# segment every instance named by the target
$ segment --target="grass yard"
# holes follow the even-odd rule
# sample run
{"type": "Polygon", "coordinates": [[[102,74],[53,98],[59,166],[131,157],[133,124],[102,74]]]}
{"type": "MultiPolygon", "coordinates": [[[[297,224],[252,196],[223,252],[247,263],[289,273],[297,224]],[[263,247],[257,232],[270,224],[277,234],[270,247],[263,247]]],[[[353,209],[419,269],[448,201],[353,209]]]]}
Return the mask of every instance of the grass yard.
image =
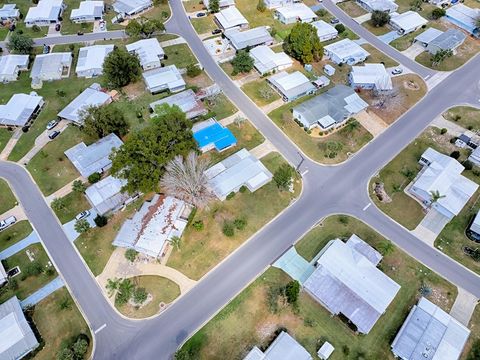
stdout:
{"type": "Polygon", "coordinates": [[[166,65],[171,65],[173,64],[177,66],[177,68],[185,68],[191,64],[197,64],[198,61],[191,51],[187,44],[180,44],[176,45],[169,46],[164,48],[165,53],[168,58],[162,61],[166,65]]]}
{"type": "Polygon", "coordinates": [[[120,306],[115,305],[122,314],[130,318],[146,318],[157,314],[161,309],[160,305],[164,306],[175,300],[180,294],[180,288],[176,283],[166,278],[159,276],[139,276],[131,278],[131,281],[139,288],[144,288],[151,297],[151,301],[140,307],[128,303],[120,306]]]}
{"type": "Polygon", "coordinates": [[[168,1],[159,1],[155,3],[154,2],[154,7],[149,10],[142,15],[146,17],[147,18],[161,20],[159,21],[164,22],[170,18],[171,12],[170,7],[168,1]]]}
{"type": "Polygon", "coordinates": [[[80,175],[73,165],[64,154],[66,150],[83,141],[85,141],[87,144],[92,142],[90,138],[85,135],[78,127],[69,126],[55,140],[50,142],[36,155],[32,159],[27,165],[27,169],[29,170],[42,192],[47,196],[58,190],[73,180],[80,176],[80,175]]]}
{"type": "Polygon", "coordinates": [[[12,136],[13,134],[13,132],[8,130],[7,128],[0,128],[0,154],[5,147],[12,136]]]}
{"type": "Polygon", "coordinates": [[[218,28],[217,24],[214,21],[214,17],[212,14],[208,14],[207,16],[199,18],[193,17],[191,18],[191,22],[195,30],[198,34],[204,34],[211,33],[214,29],[218,28]]]}
{"type": "Polygon", "coordinates": [[[357,4],[355,1],[351,0],[341,2],[337,3],[338,8],[339,7],[351,17],[353,18],[361,16],[367,14],[367,11],[357,4]]]}
{"type": "Polygon", "coordinates": [[[428,27],[424,29],[422,28],[416,31],[403,36],[390,42],[390,45],[399,51],[403,51],[407,49],[413,44],[414,38],[425,31],[428,27]]]}
{"type": "Polygon", "coordinates": [[[186,12],[196,12],[204,10],[206,10],[205,6],[201,0],[187,0],[189,1],[184,1],[182,2],[186,12]]]}
{"type": "Polygon", "coordinates": [[[380,27],[373,25],[372,21],[370,20],[363,22],[361,25],[371,32],[373,34],[377,36],[380,36],[386,34],[391,31],[391,29],[385,25],[386,26],[380,26],[380,27]]]}
{"type": "Polygon", "coordinates": [[[0,289],[0,304],[15,295],[21,300],[26,298],[33,293],[54,279],[57,275],[57,273],[41,243],[37,243],[29,246],[25,249],[10,257],[2,261],[6,271],[17,266],[20,268],[21,273],[10,279],[9,283],[11,284],[13,278],[18,285],[16,289],[12,288],[10,285],[0,289]],[[35,263],[39,263],[41,273],[37,274],[34,272],[30,274],[29,273],[31,266],[35,263]],[[32,263],[26,253],[28,251],[31,253],[34,259],[32,263]]]}
{"type": "MultiPolygon", "coordinates": [[[[430,19],[432,10],[436,7],[435,6],[431,4],[425,2],[421,4],[422,9],[418,11],[417,11],[420,15],[428,20],[430,19]]],[[[397,12],[400,13],[407,12],[405,11],[411,10],[411,4],[412,0],[400,0],[396,1],[396,2],[398,6],[399,6],[397,12]]]]}
{"type": "MultiPolygon", "coordinates": [[[[451,136],[447,134],[441,135],[439,129],[430,127],[409,145],[379,172],[379,176],[372,179],[370,186],[370,193],[373,200],[378,207],[387,214],[409,230],[413,230],[421,221],[425,214],[420,204],[409,196],[404,193],[404,189],[414,178],[420,169],[418,161],[422,153],[429,147],[446,154],[450,154],[454,150],[458,149],[449,142],[451,136]],[[391,197],[392,201],[388,203],[380,202],[373,192],[373,184],[376,182],[383,182],[386,193],[391,197]]],[[[466,150],[461,150],[462,155],[459,161],[465,160],[467,156],[466,150]]],[[[464,174],[472,172],[470,171],[465,171],[464,174]]]]}
{"type": "Polygon", "coordinates": [[[480,305],[477,304],[471,319],[468,327],[471,331],[469,339],[468,339],[462,356],[461,359],[466,360],[464,359],[472,360],[476,358],[468,358],[469,353],[471,349],[473,344],[480,341],[480,305]]]}
{"type": "Polygon", "coordinates": [[[22,220],[4,230],[0,234],[0,251],[4,250],[16,243],[22,240],[32,233],[33,230],[28,220],[22,220]]]}
{"type": "Polygon", "coordinates": [[[0,215],[17,205],[17,201],[7,182],[4,180],[0,178],[0,215]]]}
{"type": "Polygon", "coordinates": [[[448,110],[443,114],[444,118],[448,120],[458,124],[466,129],[473,130],[480,130],[480,109],[468,106],[458,106],[448,110]]]}
{"type": "Polygon", "coordinates": [[[244,84],[241,88],[259,107],[264,106],[273,102],[281,98],[280,97],[277,92],[272,89],[265,79],[260,79],[244,84]]]}
{"type": "Polygon", "coordinates": [[[65,209],[58,211],[54,211],[58,218],[61,223],[64,224],[74,219],[76,215],[83,211],[91,208],[91,206],[88,202],[84,194],[78,192],[72,191],[67,195],[62,198],[65,202],[65,209]]]}
{"type": "Polygon", "coordinates": [[[204,102],[209,111],[215,114],[216,119],[219,120],[226,118],[233,115],[238,111],[234,104],[222,93],[211,99],[206,99],[204,102]]]}
{"type": "Polygon", "coordinates": [[[371,45],[369,44],[365,44],[361,46],[370,53],[370,55],[365,62],[368,63],[382,63],[387,67],[392,67],[400,65],[394,60],[389,57],[371,45]]]}
{"type": "MultiPolygon", "coordinates": [[[[279,191],[274,181],[267,184],[254,193],[247,191],[243,193],[237,193],[232,199],[221,202],[217,200],[211,204],[208,209],[199,210],[196,214],[194,221],[202,220],[204,224],[204,229],[200,231],[195,230],[192,226],[187,227],[183,235],[180,251],[174,250],[168,261],[167,265],[180,271],[190,278],[198,280],[257,231],[282,210],[300,193],[301,184],[298,179],[295,184],[295,190],[293,194],[287,191],[279,191]],[[225,222],[244,218],[247,222],[245,230],[236,230],[233,237],[227,237],[221,232],[225,222]]],[[[273,173],[285,160],[277,153],[270,153],[262,159],[262,163],[273,173]]]]}
{"type": "Polygon", "coordinates": [[[254,73],[256,71],[252,69],[250,72],[246,73],[240,73],[236,75],[232,75],[233,69],[233,67],[230,61],[226,62],[222,62],[224,63],[219,64],[220,66],[227,75],[233,80],[238,80],[243,78],[254,73]]]}
{"type": "Polygon", "coordinates": [[[90,340],[90,345],[85,359],[88,359],[93,345],[91,333],[81,313],[66,288],[64,287],[57,290],[35,306],[32,317],[37,328],[44,343],[43,348],[33,357],[37,360],[48,360],[53,359],[62,347],[65,342],[69,342],[72,338],[76,338],[80,334],[86,334],[90,340]],[[66,304],[70,304],[67,308],[63,308],[66,304]]]}
{"type": "MultiPolygon", "coordinates": [[[[242,359],[253,346],[257,346],[264,350],[274,338],[274,332],[283,327],[314,356],[324,341],[329,341],[336,349],[330,358],[334,360],[381,359],[393,359],[390,349],[391,341],[401,326],[411,308],[420,296],[419,289],[424,282],[434,290],[429,298],[448,312],[456,296],[456,288],[395,247],[393,252],[385,256],[380,266],[385,273],[402,286],[386,312],[368,335],[356,335],[337,317],[332,317],[330,313],[305,292],[301,292],[298,303],[298,311],[293,311],[291,306],[280,304],[277,312],[271,311],[268,304],[267,295],[270,289],[286,285],[292,279],[281,270],[271,267],[235,298],[183,346],[184,351],[190,350],[191,358],[200,359],[223,359],[226,353],[233,359],[242,359]]],[[[388,241],[364,224],[355,219],[344,216],[332,216],[323,221],[323,226],[314,228],[296,245],[300,253],[309,258],[313,257],[330,240],[337,237],[345,237],[355,232],[371,245],[377,247],[388,241]]]]}

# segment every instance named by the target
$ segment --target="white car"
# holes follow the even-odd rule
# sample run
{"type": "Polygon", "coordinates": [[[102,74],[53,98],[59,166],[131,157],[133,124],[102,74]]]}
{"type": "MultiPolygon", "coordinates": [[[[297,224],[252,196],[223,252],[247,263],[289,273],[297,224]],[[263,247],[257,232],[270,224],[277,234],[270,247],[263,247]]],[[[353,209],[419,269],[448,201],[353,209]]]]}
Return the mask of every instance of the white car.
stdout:
{"type": "Polygon", "coordinates": [[[5,219],[0,221],[0,231],[1,231],[16,223],[17,220],[15,216],[11,216],[5,219]]]}
{"type": "Polygon", "coordinates": [[[53,120],[49,122],[46,127],[47,130],[50,130],[54,128],[58,125],[59,122],[57,120],[53,120]]]}
{"type": "Polygon", "coordinates": [[[403,73],[403,69],[401,68],[396,68],[392,70],[392,74],[395,75],[397,75],[403,73]]]}
{"type": "Polygon", "coordinates": [[[87,211],[83,211],[76,216],[75,218],[76,220],[80,220],[85,218],[89,216],[90,215],[90,211],[86,210],[87,211]]]}

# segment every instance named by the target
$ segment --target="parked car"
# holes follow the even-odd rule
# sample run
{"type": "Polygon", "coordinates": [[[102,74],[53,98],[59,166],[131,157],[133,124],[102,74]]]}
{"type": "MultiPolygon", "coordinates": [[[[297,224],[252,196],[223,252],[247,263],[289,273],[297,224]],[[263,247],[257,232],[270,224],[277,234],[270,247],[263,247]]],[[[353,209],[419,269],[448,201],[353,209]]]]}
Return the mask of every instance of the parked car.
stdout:
{"type": "Polygon", "coordinates": [[[76,220],[80,220],[85,218],[89,216],[90,215],[90,211],[86,210],[87,211],[83,211],[76,216],[75,218],[76,220]]]}
{"type": "Polygon", "coordinates": [[[47,130],[50,130],[54,128],[58,125],[59,122],[56,120],[52,120],[49,122],[48,123],[46,127],[47,130]]]}
{"type": "Polygon", "coordinates": [[[55,31],[58,31],[56,32],[60,31],[61,26],[58,22],[55,26],[55,31]]]}
{"type": "Polygon", "coordinates": [[[102,31],[106,29],[106,25],[105,21],[100,21],[99,26],[100,30],[102,30],[102,31]]]}
{"type": "Polygon", "coordinates": [[[222,32],[222,30],[220,29],[214,29],[212,32],[213,35],[221,34],[222,32]]]}
{"type": "Polygon", "coordinates": [[[401,68],[396,68],[392,70],[392,74],[395,75],[397,75],[403,73],[403,69],[401,68]]]}
{"type": "Polygon", "coordinates": [[[0,231],[1,231],[12,225],[16,223],[17,220],[15,216],[11,216],[5,219],[0,221],[0,231]]]}
{"type": "Polygon", "coordinates": [[[202,12],[200,12],[196,14],[196,17],[202,17],[206,16],[206,13],[202,12]]]}
{"type": "Polygon", "coordinates": [[[48,135],[49,139],[53,140],[54,139],[60,134],[60,131],[54,131],[52,132],[48,135]]]}
{"type": "Polygon", "coordinates": [[[82,36],[80,35],[84,35],[84,32],[80,31],[79,32],[78,30],[77,35],[82,36]]]}
{"type": "Polygon", "coordinates": [[[341,21],[338,20],[340,19],[335,18],[331,19],[330,23],[333,24],[337,24],[341,21]]]}

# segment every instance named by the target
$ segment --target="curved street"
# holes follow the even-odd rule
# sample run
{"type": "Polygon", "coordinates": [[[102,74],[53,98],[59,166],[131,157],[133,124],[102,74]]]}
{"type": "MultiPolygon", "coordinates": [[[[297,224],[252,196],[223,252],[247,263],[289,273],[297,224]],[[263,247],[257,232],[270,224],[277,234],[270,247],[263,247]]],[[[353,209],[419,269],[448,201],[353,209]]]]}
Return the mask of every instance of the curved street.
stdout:
{"type": "MultiPolygon", "coordinates": [[[[179,345],[206,322],[270,264],[322,218],[335,213],[345,213],[357,217],[388,238],[415,258],[453,283],[480,298],[480,277],[440,252],[428,246],[373,206],[366,207],[371,201],[367,191],[370,178],[420,133],[443,110],[453,105],[466,103],[477,104],[480,97],[478,86],[480,78],[480,56],[476,57],[458,71],[454,72],[427,94],[420,102],[346,163],[336,166],[322,166],[306,158],[303,162],[301,152],[246,95],[235,85],[210,56],[190,24],[180,0],[170,0],[173,16],[166,25],[168,31],[183,36],[209,75],[232,101],[259,130],[295,166],[301,163],[299,172],[303,174],[303,193],[299,199],[202,279],[198,284],[155,319],[137,321],[124,319],[110,305],[103,295],[96,282],[74,247],[67,239],[59,223],[27,171],[19,165],[0,161],[0,175],[10,183],[33,226],[36,230],[95,333],[95,359],[170,359],[179,345]]],[[[411,69],[412,64],[404,62],[403,55],[383,44],[394,51],[387,54],[411,69]]],[[[422,76],[432,75],[433,71],[421,67],[425,72],[422,76]]]]}

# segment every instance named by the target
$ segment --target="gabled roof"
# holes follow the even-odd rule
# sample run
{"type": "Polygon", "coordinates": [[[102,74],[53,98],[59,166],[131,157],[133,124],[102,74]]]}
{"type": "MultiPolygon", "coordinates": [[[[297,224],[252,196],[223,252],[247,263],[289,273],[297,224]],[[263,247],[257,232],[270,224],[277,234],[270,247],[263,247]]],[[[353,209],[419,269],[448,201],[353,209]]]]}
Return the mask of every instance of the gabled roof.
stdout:
{"type": "Polygon", "coordinates": [[[287,19],[296,18],[300,19],[302,21],[310,21],[317,17],[310,7],[309,7],[303,3],[294,3],[288,5],[277,8],[276,11],[277,12],[287,19]]]}
{"type": "Polygon", "coordinates": [[[30,78],[34,79],[51,80],[56,79],[60,79],[62,75],[64,66],[65,67],[71,68],[72,58],[72,53],[68,52],[62,52],[58,53],[52,53],[36,55],[32,68],[30,75],[30,78]]]}
{"type": "Polygon", "coordinates": [[[126,193],[121,192],[122,187],[126,185],[127,181],[123,179],[119,179],[112,176],[109,176],[105,178],[87,188],[85,192],[86,197],[98,213],[102,215],[110,211],[123,204],[130,196],[126,193]]]}
{"type": "Polygon", "coordinates": [[[161,68],[157,68],[143,73],[143,77],[149,89],[153,90],[159,87],[165,87],[169,89],[174,89],[178,87],[185,86],[186,84],[176,66],[174,65],[170,65],[161,68]]]}
{"type": "Polygon", "coordinates": [[[0,9],[0,18],[17,18],[20,16],[20,12],[19,9],[16,8],[16,4],[4,4],[0,9]]]}
{"type": "Polygon", "coordinates": [[[29,94],[14,94],[10,99],[6,105],[0,105],[0,124],[3,125],[20,126],[24,126],[28,121],[31,117],[37,107],[41,105],[44,98],[33,92],[29,94]]]}
{"type": "Polygon", "coordinates": [[[365,4],[371,9],[375,11],[385,11],[392,12],[397,10],[398,9],[398,5],[394,2],[390,0],[361,0],[361,2],[365,4]]]}
{"type": "Polygon", "coordinates": [[[292,72],[290,74],[284,71],[282,71],[269,77],[268,80],[270,82],[285,96],[290,99],[306,93],[315,91],[317,89],[315,87],[305,75],[299,71],[292,72]]]}
{"type": "Polygon", "coordinates": [[[282,331],[264,353],[258,347],[254,347],[244,359],[245,360],[312,360],[312,358],[308,351],[291,336],[286,331],[282,331]]]}
{"type": "Polygon", "coordinates": [[[249,30],[241,31],[236,28],[225,30],[224,34],[231,42],[234,47],[238,50],[263,44],[268,43],[273,43],[273,39],[266,27],[257,27],[249,30]]]}
{"type": "Polygon", "coordinates": [[[262,45],[254,48],[250,50],[250,55],[254,60],[254,65],[257,70],[262,74],[273,70],[280,67],[287,67],[293,65],[293,60],[284,52],[275,52],[267,46],[262,45]]]}
{"type": "Polygon", "coordinates": [[[480,15],[480,10],[471,8],[463,4],[460,3],[446,9],[446,14],[447,16],[471,27],[475,28],[479,27],[477,22],[480,15]]]}
{"type": "Polygon", "coordinates": [[[352,66],[351,76],[353,84],[375,84],[375,88],[378,90],[391,90],[393,87],[390,75],[386,70],[384,64],[373,64],[369,63],[362,66],[352,66]]]}
{"type": "Polygon", "coordinates": [[[344,59],[360,57],[366,57],[370,55],[366,50],[356,43],[349,39],[345,39],[338,41],[331,44],[327,45],[324,49],[334,54],[339,58],[344,59]]]}
{"type": "Polygon", "coordinates": [[[216,19],[217,19],[221,26],[225,29],[236,27],[241,25],[248,24],[247,20],[240,12],[235,6],[231,6],[226,8],[215,14],[216,19]]]}
{"type": "Polygon", "coordinates": [[[471,331],[436,305],[423,297],[417,303],[412,309],[392,344],[392,352],[398,357],[403,360],[415,360],[419,359],[428,360],[455,360],[459,359],[471,331]]]}
{"type": "Polygon", "coordinates": [[[126,45],[126,49],[130,52],[134,52],[138,55],[140,62],[141,66],[143,67],[153,62],[157,62],[164,57],[165,53],[163,49],[160,44],[156,38],[151,38],[149,39],[143,39],[138,41],[131,44],[126,45]]]}
{"type": "Polygon", "coordinates": [[[363,255],[355,246],[337,239],[329,242],[321,252],[316,269],[304,284],[305,289],[331,312],[335,314],[343,314],[356,326],[359,332],[366,334],[372,329],[376,322],[385,311],[401,287],[380,270],[376,268],[376,264],[371,262],[369,258],[363,255]]]}
{"type": "Polygon", "coordinates": [[[163,104],[167,104],[171,106],[175,105],[179,107],[186,115],[187,119],[191,119],[207,113],[208,112],[201,101],[197,99],[195,94],[192,89],[187,89],[187,90],[156,101],[150,104],[150,108],[154,113],[156,107],[163,104]]]}
{"type": "Polygon", "coordinates": [[[70,19],[80,18],[87,17],[101,17],[104,11],[104,5],[103,1],[95,1],[89,0],[91,1],[84,1],[80,2],[78,9],[72,9],[70,19]]]}
{"type": "Polygon", "coordinates": [[[153,6],[153,4],[151,0],[117,0],[112,5],[114,9],[117,13],[122,13],[130,15],[138,12],[145,8],[147,8],[151,6],[153,6]]]}
{"type": "Polygon", "coordinates": [[[456,29],[449,29],[437,37],[431,41],[429,45],[437,47],[443,50],[450,50],[454,49],[464,42],[467,36],[461,31],[456,29]]]}
{"type": "Polygon", "coordinates": [[[330,35],[338,35],[338,32],[334,27],[322,20],[318,20],[311,23],[317,29],[317,33],[319,37],[319,38],[330,35]]]}
{"type": "Polygon", "coordinates": [[[396,26],[401,29],[407,30],[425,25],[429,22],[416,12],[412,11],[407,11],[403,13],[397,14],[392,16],[390,22],[396,26]]]}
{"type": "Polygon", "coordinates": [[[58,114],[59,117],[72,121],[79,123],[83,122],[82,121],[81,116],[83,111],[90,107],[95,106],[99,106],[103,105],[111,100],[111,96],[102,91],[100,85],[96,83],[93,84],[87,88],[79,95],[73,100],[62,110],[58,114]]]}
{"type": "Polygon", "coordinates": [[[194,139],[195,139],[201,149],[208,146],[213,145],[217,151],[221,151],[232,146],[236,144],[237,140],[231,131],[213,119],[208,119],[208,120],[195,124],[192,129],[194,139]]]}
{"type": "Polygon", "coordinates": [[[27,68],[29,61],[29,55],[14,55],[10,54],[8,55],[0,56],[0,76],[5,75],[15,75],[19,68],[27,68]]]}
{"type": "Polygon", "coordinates": [[[433,40],[443,33],[443,31],[442,31],[432,27],[427,29],[423,32],[417,36],[415,37],[415,41],[416,41],[427,44],[427,45],[433,40]]]}
{"type": "MultiPolygon", "coordinates": [[[[233,0],[219,0],[219,7],[221,8],[230,6],[235,5],[235,1],[233,0]]],[[[209,0],[203,0],[203,3],[206,8],[209,9],[209,0]]]]}
{"type": "Polygon", "coordinates": [[[468,229],[480,235],[480,212],[478,212],[475,217],[472,223],[468,229]]]}
{"type": "Polygon", "coordinates": [[[111,44],[112,45],[96,45],[84,47],[80,48],[78,58],[76,69],[76,72],[79,73],[86,71],[100,69],[100,71],[103,67],[103,63],[108,54],[113,51],[115,45],[111,44]]]}
{"type": "Polygon", "coordinates": [[[25,18],[25,22],[46,21],[53,21],[57,20],[59,16],[62,9],[63,4],[63,0],[40,0],[36,7],[30,7],[25,18]]]}

